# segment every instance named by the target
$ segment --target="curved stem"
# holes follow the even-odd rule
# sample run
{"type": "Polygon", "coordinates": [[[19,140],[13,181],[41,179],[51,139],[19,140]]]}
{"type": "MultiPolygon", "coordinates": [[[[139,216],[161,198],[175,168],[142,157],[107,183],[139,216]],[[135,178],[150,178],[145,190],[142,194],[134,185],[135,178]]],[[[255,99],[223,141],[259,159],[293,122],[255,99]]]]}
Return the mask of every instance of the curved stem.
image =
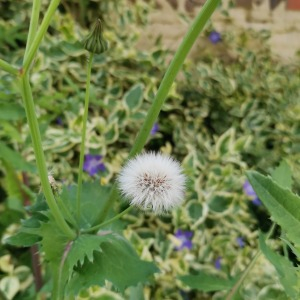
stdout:
{"type": "Polygon", "coordinates": [[[92,227],[88,229],[82,231],[82,233],[89,233],[98,231],[101,228],[113,222],[118,219],[119,219],[124,215],[131,211],[133,208],[133,206],[130,206],[123,211],[114,217],[98,225],[92,227]]]}
{"type": "MultiPolygon", "coordinates": [[[[261,250],[258,250],[258,251],[255,255],[250,263],[245,270],[242,275],[239,279],[235,284],[227,296],[225,300],[229,300],[233,298],[236,292],[237,292],[244,280],[247,276],[254,266],[257,260],[260,256],[262,254],[261,250]]],[[[273,223],[267,235],[266,240],[268,240],[273,233],[277,224],[273,223]]]]}
{"type": "Polygon", "coordinates": [[[0,68],[5,71],[11,74],[12,75],[17,76],[19,73],[19,71],[11,65],[5,61],[1,59],[0,60],[0,68]]]}
{"type": "Polygon", "coordinates": [[[60,0],[52,0],[46,12],[40,27],[33,40],[28,51],[23,63],[23,73],[27,73],[32,62],[34,58],[40,44],[49,26],[51,20],[59,4],[60,0]]]}
{"type": "Polygon", "coordinates": [[[25,108],[27,119],[29,125],[35,156],[40,178],[43,191],[48,205],[58,225],[61,229],[70,239],[74,239],[76,235],[71,229],[66,222],[61,213],[56,202],[51,188],[48,179],[48,174],[43,151],[40,133],[34,107],[34,105],[28,74],[24,74],[21,78],[21,90],[25,108]]]}
{"type": "Polygon", "coordinates": [[[204,26],[216,8],[220,1],[221,0],[207,0],[199,13],[196,18],[191,25],[181,44],[176,52],[174,57],[170,64],[166,73],[162,81],[155,98],[151,106],[147,115],[144,123],[136,139],[133,147],[129,155],[129,158],[133,157],[142,150],[146,142],[150,132],[157,118],[166,98],[173,83],[187,55],[204,27],[204,26]]]}
{"type": "Polygon", "coordinates": [[[77,195],[76,205],[77,217],[78,223],[80,219],[80,211],[82,184],[83,165],[84,161],[85,144],[86,134],[88,111],[89,102],[90,88],[91,72],[93,57],[94,53],[91,53],[89,59],[87,70],[86,86],[85,101],[83,119],[82,137],[80,149],[79,170],[78,180],[77,195]]]}
{"type": "Polygon", "coordinates": [[[29,49],[33,41],[37,31],[39,19],[40,10],[41,4],[41,0],[34,0],[33,3],[31,16],[29,29],[26,46],[24,57],[24,61],[27,58],[29,49]]]}
{"type": "MultiPolygon", "coordinates": [[[[196,18],[193,22],[179,47],[176,52],[161,83],[155,98],[149,110],[144,123],[137,136],[128,158],[131,158],[142,150],[146,142],[150,132],[157,118],[166,98],[173,83],[187,55],[210,17],[220,2],[220,0],[207,0],[196,18]]],[[[106,204],[101,213],[100,218],[104,219],[105,216],[117,197],[117,187],[114,183],[109,199],[106,204]]]]}

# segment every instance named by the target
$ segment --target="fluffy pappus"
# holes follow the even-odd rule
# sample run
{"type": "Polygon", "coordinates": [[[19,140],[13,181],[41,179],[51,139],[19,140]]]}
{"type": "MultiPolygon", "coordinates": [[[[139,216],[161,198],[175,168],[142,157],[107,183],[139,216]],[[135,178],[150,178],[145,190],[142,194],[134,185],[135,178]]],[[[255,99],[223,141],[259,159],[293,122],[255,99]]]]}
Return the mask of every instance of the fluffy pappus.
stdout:
{"type": "Polygon", "coordinates": [[[122,194],[129,200],[131,205],[137,206],[145,210],[151,209],[158,214],[169,211],[181,205],[184,199],[185,182],[186,180],[179,163],[169,156],[158,153],[151,152],[149,153],[143,153],[128,161],[121,171],[118,177],[119,188],[122,194]]]}

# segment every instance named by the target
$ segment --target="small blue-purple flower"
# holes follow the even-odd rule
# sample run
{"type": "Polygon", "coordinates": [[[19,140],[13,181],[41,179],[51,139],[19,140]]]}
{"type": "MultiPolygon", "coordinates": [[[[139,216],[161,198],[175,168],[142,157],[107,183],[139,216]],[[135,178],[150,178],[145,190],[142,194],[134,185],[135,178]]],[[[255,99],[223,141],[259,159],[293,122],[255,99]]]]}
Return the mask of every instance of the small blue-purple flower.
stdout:
{"type": "Polygon", "coordinates": [[[181,244],[178,246],[174,248],[177,250],[181,250],[185,248],[191,250],[193,245],[191,240],[193,236],[193,232],[191,231],[184,231],[180,229],[178,229],[175,234],[175,236],[179,241],[180,239],[181,244]]]}
{"type": "Polygon", "coordinates": [[[153,135],[158,132],[159,128],[159,127],[158,123],[154,123],[154,124],[151,130],[150,134],[153,135]]]}
{"type": "Polygon", "coordinates": [[[87,154],[85,157],[83,168],[83,170],[89,174],[91,176],[93,176],[100,171],[104,171],[105,170],[105,166],[102,160],[103,157],[100,155],[87,154]]]}
{"type": "Polygon", "coordinates": [[[63,124],[63,121],[61,117],[57,117],[56,120],[56,124],[60,126],[64,125],[63,124]]]}
{"type": "Polygon", "coordinates": [[[249,181],[247,180],[246,180],[243,186],[243,189],[246,195],[250,197],[253,200],[251,200],[254,205],[259,206],[262,204],[256,193],[252,187],[249,181]]]}
{"type": "Polygon", "coordinates": [[[216,44],[221,41],[221,34],[219,32],[215,31],[211,31],[209,35],[209,39],[211,43],[216,44]]]}
{"type": "Polygon", "coordinates": [[[221,259],[222,259],[220,255],[219,258],[218,256],[214,263],[215,268],[218,270],[222,269],[221,268],[221,259]]]}
{"type": "Polygon", "coordinates": [[[237,237],[236,240],[237,245],[241,248],[243,248],[245,245],[244,239],[241,237],[237,237]]]}

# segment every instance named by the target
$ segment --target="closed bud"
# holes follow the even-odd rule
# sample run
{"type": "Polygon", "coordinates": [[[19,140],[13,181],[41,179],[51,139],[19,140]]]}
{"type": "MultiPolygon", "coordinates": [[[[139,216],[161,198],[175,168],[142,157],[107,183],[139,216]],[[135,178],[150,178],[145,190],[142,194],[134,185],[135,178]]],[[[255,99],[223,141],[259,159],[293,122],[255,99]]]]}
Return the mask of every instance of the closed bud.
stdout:
{"type": "Polygon", "coordinates": [[[83,44],[85,49],[89,52],[98,54],[102,53],[106,51],[108,47],[107,42],[103,37],[102,33],[103,29],[101,20],[99,19],[98,19],[95,24],[93,28],[91,33],[84,39],[83,44]]]}

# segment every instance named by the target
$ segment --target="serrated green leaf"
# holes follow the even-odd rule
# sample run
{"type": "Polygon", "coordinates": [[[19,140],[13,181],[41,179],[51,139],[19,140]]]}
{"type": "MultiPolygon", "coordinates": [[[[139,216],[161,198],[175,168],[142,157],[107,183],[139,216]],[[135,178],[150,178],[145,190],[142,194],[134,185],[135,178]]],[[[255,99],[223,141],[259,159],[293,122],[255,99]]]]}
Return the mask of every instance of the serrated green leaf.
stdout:
{"type": "Polygon", "coordinates": [[[13,246],[22,247],[29,247],[40,241],[41,239],[42,238],[37,235],[23,232],[18,232],[17,234],[6,239],[5,242],[13,246]]]}
{"type": "Polygon", "coordinates": [[[107,239],[106,234],[101,236],[97,235],[91,235],[85,234],[87,235],[81,235],[79,236],[72,242],[71,247],[66,260],[66,265],[68,266],[70,273],[79,262],[82,267],[82,265],[87,257],[88,261],[92,263],[94,259],[93,257],[94,255],[94,251],[99,251],[101,250],[100,246],[103,241],[107,241],[107,239]]]}
{"type": "Polygon", "coordinates": [[[19,211],[8,209],[3,210],[5,211],[0,212],[0,224],[5,226],[3,227],[6,227],[10,225],[10,224],[19,222],[20,218],[22,218],[24,214],[19,211]]]}
{"type": "Polygon", "coordinates": [[[64,235],[56,223],[51,215],[49,213],[49,221],[46,223],[42,223],[40,229],[40,235],[42,238],[41,244],[44,252],[45,252],[45,258],[52,263],[60,263],[62,259],[63,254],[68,245],[69,241],[68,237],[64,235]]]}
{"type": "Polygon", "coordinates": [[[253,171],[248,171],[247,176],[252,186],[259,198],[264,204],[271,213],[272,219],[280,225],[286,233],[289,239],[298,246],[300,246],[300,197],[292,193],[290,190],[280,187],[272,178],[264,176],[257,172],[253,171]]]}
{"type": "Polygon", "coordinates": [[[49,209],[47,203],[43,194],[38,194],[36,198],[36,200],[33,205],[30,206],[26,208],[29,213],[32,214],[38,213],[39,214],[44,211],[47,211],[49,209]]]}
{"type": "Polygon", "coordinates": [[[21,220],[21,226],[18,231],[17,234],[7,239],[6,242],[12,245],[17,246],[21,246],[26,247],[31,246],[36,243],[42,240],[41,235],[42,234],[40,230],[42,221],[43,222],[47,222],[48,218],[43,214],[39,212],[34,212],[31,217],[25,220],[21,220]]]}
{"type": "Polygon", "coordinates": [[[292,172],[290,168],[290,167],[285,160],[282,160],[280,164],[271,174],[272,178],[281,186],[284,188],[291,189],[292,185],[292,172]]]}
{"type": "Polygon", "coordinates": [[[288,296],[295,300],[300,298],[300,293],[298,288],[297,290],[297,286],[299,275],[299,269],[294,267],[289,260],[273,251],[266,245],[264,236],[260,233],[259,239],[259,243],[261,251],[263,252],[265,256],[275,268],[279,276],[280,281],[286,292],[288,296]]]}
{"type": "Polygon", "coordinates": [[[140,259],[128,241],[121,237],[116,235],[107,235],[107,241],[101,243],[101,252],[94,252],[94,259],[93,263],[86,260],[83,266],[74,272],[74,276],[71,279],[68,285],[69,293],[73,293],[78,294],[81,290],[89,287],[93,285],[98,285],[103,286],[107,280],[113,283],[120,291],[124,291],[125,288],[147,281],[148,277],[159,270],[157,268],[153,263],[140,260],[140,259]]]}
{"type": "Polygon", "coordinates": [[[131,88],[124,96],[124,100],[126,105],[127,105],[130,110],[135,110],[140,106],[143,99],[143,84],[139,83],[131,87],[131,88]]]}
{"type": "Polygon", "coordinates": [[[179,276],[178,278],[185,284],[194,289],[206,292],[218,291],[223,290],[228,290],[234,285],[235,281],[222,278],[220,276],[208,274],[201,272],[196,275],[191,275],[179,276]]]}

